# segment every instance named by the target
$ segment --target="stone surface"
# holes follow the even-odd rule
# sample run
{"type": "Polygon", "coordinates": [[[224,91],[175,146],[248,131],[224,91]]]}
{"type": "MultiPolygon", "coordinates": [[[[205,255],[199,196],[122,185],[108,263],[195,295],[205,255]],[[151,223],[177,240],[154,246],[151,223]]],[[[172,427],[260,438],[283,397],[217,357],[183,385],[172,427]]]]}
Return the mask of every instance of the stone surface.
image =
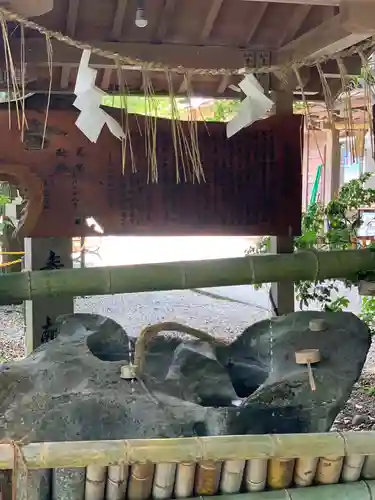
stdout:
{"type": "MultiPolygon", "coordinates": [[[[180,392],[167,391],[169,385],[165,381],[180,341],[166,339],[164,349],[152,348],[148,357],[149,369],[145,375],[146,384],[142,381],[128,381],[121,378],[121,366],[129,360],[129,340],[123,329],[110,319],[95,315],[76,314],[62,317],[58,325],[59,335],[55,340],[41,346],[32,354],[21,361],[7,364],[0,378],[0,420],[1,436],[18,440],[26,436],[28,441],[98,440],[105,439],[174,437],[204,435],[238,434],[237,424],[242,431],[244,424],[239,417],[244,414],[248,420],[250,409],[204,407],[193,402],[181,400],[180,392]],[[161,384],[153,383],[151,376],[155,369],[152,358],[162,371],[161,384]],[[169,358],[161,355],[169,351],[169,358]]],[[[214,369],[222,381],[226,378],[225,393],[231,396],[235,394],[223,369],[214,361],[214,369]]],[[[183,367],[185,361],[177,356],[175,367],[183,367]]],[[[189,376],[184,367],[185,384],[189,386],[189,376]]],[[[196,373],[191,378],[193,386],[197,386],[196,373]]],[[[216,393],[220,395],[221,387],[217,384],[216,393]]],[[[213,367],[212,359],[208,359],[209,366],[213,367]]],[[[271,416],[268,421],[275,425],[271,416]]],[[[200,353],[198,358],[207,358],[200,353]]]]}
{"type": "Polygon", "coordinates": [[[233,401],[238,399],[227,370],[217,360],[214,352],[208,343],[194,340],[182,341],[176,338],[156,337],[149,346],[145,357],[144,370],[142,377],[149,390],[161,392],[177,398],[204,406],[218,407],[223,406],[232,406],[233,401]]]}
{"type": "Polygon", "coordinates": [[[366,423],[369,421],[369,417],[366,415],[355,415],[352,420],[352,425],[355,426],[361,425],[366,423]]]}
{"type": "Polygon", "coordinates": [[[22,439],[26,434],[29,441],[47,441],[166,437],[252,433],[324,431],[329,429],[336,415],[347,399],[363,365],[370,342],[369,332],[363,322],[350,313],[328,313],[302,312],[274,319],[271,324],[272,334],[272,350],[270,340],[270,320],[262,321],[248,328],[232,344],[213,351],[205,343],[158,336],[147,348],[145,367],[141,382],[120,379],[121,366],[127,363],[132,346],[124,330],[112,320],[96,315],[76,314],[62,317],[58,325],[59,335],[55,340],[43,345],[26,359],[6,365],[0,376],[0,427],[3,438],[22,439]],[[295,364],[294,351],[306,348],[319,348],[323,360],[313,368],[318,391],[313,393],[308,385],[307,370],[295,364]],[[309,328],[310,319],[323,317],[328,327],[322,332],[312,332],[309,328]]]}
{"type": "Polygon", "coordinates": [[[247,398],[243,404],[249,408],[268,409],[295,408],[296,416],[300,415],[305,432],[323,432],[329,430],[335,418],[348,399],[354,384],[359,377],[369,348],[371,339],[367,326],[352,313],[329,313],[306,311],[259,322],[246,329],[228,348],[220,350],[217,354],[221,362],[228,368],[234,387],[239,395],[247,398]],[[310,387],[307,374],[307,368],[295,363],[295,352],[305,349],[320,349],[321,361],[312,367],[317,388],[314,393],[310,387]],[[322,331],[310,331],[309,324],[312,319],[323,319],[327,327],[322,331]]]}

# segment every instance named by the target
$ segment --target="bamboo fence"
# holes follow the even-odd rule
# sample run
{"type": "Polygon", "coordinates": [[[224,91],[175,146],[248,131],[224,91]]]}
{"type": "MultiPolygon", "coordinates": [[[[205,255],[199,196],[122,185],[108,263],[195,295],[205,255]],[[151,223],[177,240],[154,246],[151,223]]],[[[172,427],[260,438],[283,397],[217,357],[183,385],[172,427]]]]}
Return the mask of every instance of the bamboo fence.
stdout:
{"type": "Polygon", "coordinates": [[[253,284],[259,284],[269,282],[313,280],[357,277],[358,273],[363,273],[375,270],[375,253],[370,250],[353,250],[321,252],[311,250],[285,254],[270,254],[233,258],[202,261],[149,264],[80,269],[66,269],[47,271],[34,271],[8,274],[0,277],[0,304],[10,304],[21,301],[44,297],[64,295],[76,296],[127,293],[137,293],[147,291],[156,291],[253,284]]]}
{"type": "Polygon", "coordinates": [[[38,482],[34,476],[40,477],[47,469],[54,469],[54,478],[69,471],[70,478],[74,478],[75,490],[77,481],[81,482],[85,500],[118,500],[123,499],[136,500],[182,498],[198,496],[229,495],[245,492],[260,492],[268,489],[281,490],[291,487],[302,487],[354,482],[375,479],[375,431],[338,433],[240,436],[222,436],[195,438],[155,439],[117,441],[85,441],[54,443],[35,443],[24,445],[12,442],[0,444],[0,470],[14,469],[18,489],[23,487],[29,490],[38,482]]]}
{"type": "MultiPolygon", "coordinates": [[[[325,497],[322,489],[323,498],[332,499],[342,495],[346,498],[366,499],[365,490],[375,492],[375,486],[357,482],[375,479],[375,431],[362,432],[273,435],[196,437],[190,438],[133,440],[18,444],[11,442],[0,444],[0,470],[14,469],[14,476],[17,480],[17,491],[27,490],[33,499],[32,491],[41,476],[48,477],[45,472],[53,468],[53,479],[68,473],[69,481],[65,478],[65,486],[71,480],[76,492],[80,490],[81,500],[146,500],[150,498],[157,500],[233,494],[248,492],[254,493],[269,490],[284,490],[291,487],[306,487],[320,485],[336,485],[340,483],[357,483],[350,496],[345,496],[345,488],[337,491],[337,495],[325,497]]],[[[292,499],[308,499],[301,493],[293,493],[292,499]]],[[[271,499],[291,498],[277,495],[271,499]]],[[[264,493],[264,499],[268,499],[268,493],[264,493]]]]}

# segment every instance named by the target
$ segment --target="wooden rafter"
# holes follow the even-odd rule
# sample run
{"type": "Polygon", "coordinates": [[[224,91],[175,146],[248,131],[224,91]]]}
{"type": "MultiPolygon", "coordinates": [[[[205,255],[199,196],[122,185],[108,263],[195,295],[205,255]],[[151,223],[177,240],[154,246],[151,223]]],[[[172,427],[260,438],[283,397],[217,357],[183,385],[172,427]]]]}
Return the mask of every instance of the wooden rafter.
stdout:
{"type": "MultiPolygon", "coordinates": [[[[111,39],[115,40],[119,39],[121,35],[123,24],[128,2],[128,0],[117,0],[116,12],[114,17],[111,32],[111,39]]],[[[101,83],[101,87],[104,89],[108,89],[110,85],[113,69],[111,68],[104,68],[103,75],[101,83]]]]}
{"type": "MultiPolygon", "coordinates": [[[[71,37],[75,36],[76,27],[78,15],[79,3],[80,0],[69,0],[68,8],[68,12],[66,26],[66,34],[71,37]]],[[[69,79],[71,68],[70,66],[66,66],[62,68],[61,75],[61,88],[68,88],[69,84],[69,79]]]]}
{"type": "Polygon", "coordinates": [[[111,39],[113,40],[117,40],[120,38],[122,30],[125,14],[127,9],[128,1],[129,0],[117,0],[117,5],[111,32],[111,39]]]}
{"type": "Polygon", "coordinates": [[[268,7],[268,2],[264,2],[253,5],[251,15],[248,21],[247,26],[246,45],[250,44],[250,43],[254,36],[259,26],[261,21],[265,14],[268,7]]]}
{"type": "Polygon", "coordinates": [[[227,88],[230,83],[230,76],[228,75],[226,75],[222,77],[218,86],[217,91],[218,94],[223,94],[227,88]]]}
{"type": "Polygon", "coordinates": [[[108,89],[110,86],[111,79],[113,71],[113,69],[111,68],[106,68],[103,70],[103,74],[101,82],[101,88],[104,89],[108,89]]]}
{"type": "Polygon", "coordinates": [[[294,62],[309,59],[315,59],[324,56],[330,56],[375,35],[375,3],[368,0],[356,0],[357,4],[353,4],[351,0],[343,0],[341,6],[340,13],[325,21],[320,25],[299,37],[283,47],[279,51],[277,60],[279,64],[290,64],[294,62]]]}
{"type": "MultiPolygon", "coordinates": [[[[189,72],[189,74],[182,76],[180,86],[178,90],[178,94],[183,94],[187,93],[188,90],[189,89],[187,88],[191,86],[192,76],[189,72]]],[[[190,90],[192,90],[191,87],[190,90]]]]}
{"type": "MultiPolygon", "coordinates": [[[[327,6],[339,6],[340,4],[340,0],[268,0],[268,2],[273,3],[283,3],[308,5],[327,6]]],[[[242,0],[245,1],[260,2],[264,2],[264,0],[242,0]]],[[[356,0],[351,0],[352,2],[356,2],[356,0]]]]}
{"type": "Polygon", "coordinates": [[[280,47],[286,43],[292,40],[298,32],[302,24],[305,20],[311,11],[312,7],[311,5],[298,5],[294,10],[292,15],[290,19],[286,25],[284,30],[282,30],[280,36],[278,44],[280,47]]]}
{"type": "Polygon", "coordinates": [[[156,40],[162,40],[166,37],[169,25],[170,27],[171,18],[173,15],[176,5],[176,0],[164,0],[164,5],[159,20],[159,25],[155,37],[156,40]]]}
{"type": "Polygon", "coordinates": [[[216,19],[219,14],[221,8],[223,3],[223,0],[212,0],[211,6],[205,21],[201,34],[201,40],[206,40],[209,36],[213,28],[216,19]]]}

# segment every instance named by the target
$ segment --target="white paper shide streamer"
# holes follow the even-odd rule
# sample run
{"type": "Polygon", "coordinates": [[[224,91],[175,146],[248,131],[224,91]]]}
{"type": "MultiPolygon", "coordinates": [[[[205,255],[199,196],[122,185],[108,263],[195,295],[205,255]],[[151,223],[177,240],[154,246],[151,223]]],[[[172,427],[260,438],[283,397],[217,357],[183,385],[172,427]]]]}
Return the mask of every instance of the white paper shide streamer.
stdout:
{"type": "Polygon", "coordinates": [[[79,68],[74,92],[77,97],[73,104],[81,112],[75,124],[81,131],[91,142],[96,143],[102,130],[104,125],[107,125],[112,134],[119,139],[125,138],[125,134],[122,128],[117,121],[100,108],[103,98],[107,94],[97,87],[96,88],[95,82],[98,71],[88,66],[91,54],[91,50],[84,50],[82,54],[81,60],[79,68]]]}
{"type": "Polygon", "coordinates": [[[240,89],[243,91],[246,97],[241,103],[239,111],[236,115],[227,125],[227,138],[231,137],[242,129],[249,126],[256,121],[264,118],[271,109],[273,105],[273,101],[266,96],[262,87],[254,75],[248,73],[239,84],[240,89]]]}

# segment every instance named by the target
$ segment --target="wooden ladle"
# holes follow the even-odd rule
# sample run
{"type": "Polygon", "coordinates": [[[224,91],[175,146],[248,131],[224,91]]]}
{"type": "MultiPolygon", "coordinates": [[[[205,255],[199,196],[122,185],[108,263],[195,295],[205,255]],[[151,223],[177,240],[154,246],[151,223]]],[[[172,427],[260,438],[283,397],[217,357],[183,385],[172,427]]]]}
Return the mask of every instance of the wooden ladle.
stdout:
{"type": "Polygon", "coordinates": [[[315,364],[320,362],[321,358],[319,349],[304,349],[306,350],[296,351],[295,354],[295,359],[297,364],[302,365],[307,365],[309,383],[312,391],[316,391],[316,386],[311,365],[315,364]]]}

